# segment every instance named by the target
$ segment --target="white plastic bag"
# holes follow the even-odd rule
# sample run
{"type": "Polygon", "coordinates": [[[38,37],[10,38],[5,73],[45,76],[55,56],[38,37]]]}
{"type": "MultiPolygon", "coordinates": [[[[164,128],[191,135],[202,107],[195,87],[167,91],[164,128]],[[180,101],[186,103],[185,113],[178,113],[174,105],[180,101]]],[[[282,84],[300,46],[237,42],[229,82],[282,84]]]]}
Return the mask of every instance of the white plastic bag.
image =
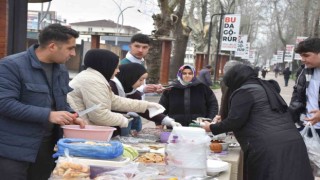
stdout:
{"type": "Polygon", "coordinates": [[[307,123],[304,129],[300,132],[303,138],[306,145],[308,154],[314,173],[314,175],[319,176],[320,176],[320,140],[319,136],[316,132],[313,126],[309,123],[307,123]],[[311,137],[309,136],[308,135],[309,128],[311,131],[311,137]]]}

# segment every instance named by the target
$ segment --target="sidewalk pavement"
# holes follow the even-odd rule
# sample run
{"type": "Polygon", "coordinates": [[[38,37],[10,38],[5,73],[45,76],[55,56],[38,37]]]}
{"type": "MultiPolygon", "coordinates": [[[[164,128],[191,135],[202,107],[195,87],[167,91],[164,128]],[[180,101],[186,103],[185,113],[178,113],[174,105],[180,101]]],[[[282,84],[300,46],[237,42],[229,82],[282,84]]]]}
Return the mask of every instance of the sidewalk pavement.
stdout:
{"type": "MultiPolygon", "coordinates": [[[[283,75],[278,75],[278,77],[276,79],[274,72],[268,72],[265,79],[267,80],[271,79],[275,80],[279,83],[281,90],[280,94],[289,106],[293,90],[293,87],[295,83],[294,80],[290,79],[287,87],[285,87],[285,84],[283,75]]],[[[155,102],[159,102],[161,95],[156,95],[152,94],[154,95],[147,95],[145,96],[147,101],[155,102]]],[[[143,126],[143,128],[147,128],[145,127],[151,128],[155,127],[155,126],[154,122],[149,121],[142,118],[143,126]]],[[[221,95],[222,97],[221,89],[215,89],[213,91],[218,101],[219,106],[221,103],[221,95]]],[[[258,77],[262,78],[261,76],[258,77]]]]}

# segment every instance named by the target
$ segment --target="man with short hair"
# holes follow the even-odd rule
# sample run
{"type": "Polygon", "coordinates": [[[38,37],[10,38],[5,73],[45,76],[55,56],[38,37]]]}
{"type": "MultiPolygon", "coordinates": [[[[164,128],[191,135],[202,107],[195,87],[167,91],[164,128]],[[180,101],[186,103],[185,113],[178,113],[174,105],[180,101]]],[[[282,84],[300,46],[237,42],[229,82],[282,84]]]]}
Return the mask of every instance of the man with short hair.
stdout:
{"type": "Polygon", "coordinates": [[[210,65],[206,65],[204,68],[199,71],[198,79],[204,84],[208,86],[208,87],[212,86],[211,74],[212,66],[210,65]]]}
{"type": "Polygon", "coordinates": [[[41,180],[48,179],[55,165],[54,159],[52,158],[54,147],[58,139],[62,137],[62,132],[60,125],[79,124],[84,128],[84,120],[76,118],[66,99],[66,94],[72,90],[68,85],[69,81],[68,71],[63,64],[73,56],[75,56],[75,41],[79,34],[73,29],[57,24],[52,24],[43,29],[39,35],[39,44],[32,45],[27,51],[8,56],[0,60],[0,156],[0,171],[1,179],[6,180],[19,180],[23,179],[32,180],[41,180]]]}
{"type": "Polygon", "coordinates": [[[301,120],[304,121],[303,127],[306,122],[311,122],[314,126],[318,134],[320,135],[320,109],[319,111],[320,103],[320,87],[320,38],[309,38],[299,43],[295,50],[296,53],[300,54],[302,60],[300,61],[304,64],[298,69],[296,76],[297,77],[296,82],[292,96],[289,109],[293,115],[295,122],[300,122],[300,114],[301,116],[301,120]]]}
{"type": "MultiPolygon", "coordinates": [[[[130,46],[130,51],[127,53],[125,58],[120,61],[120,64],[137,63],[143,65],[147,70],[146,64],[144,58],[148,53],[150,48],[151,40],[148,36],[144,34],[139,33],[137,34],[136,34],[131,37],[130,46]]],[[[129,131],[133,132],[142,130],[142,125],[141,118],[138,114],[131,112],[130,111],[130,116],[134,118],[130,123],[127,128],[122,128],[121,133],[122,131],[122,135],[126,135],[130,132],[129,131]]],[[[144,83],[144,84],[140,86],[140,87],[136,89],[143,94],[142,99],[144,100],[145,96],[143,95],[146,93],[161,93],[163,89],[162,85],[158,84],[148,84],[144,83]]]]}

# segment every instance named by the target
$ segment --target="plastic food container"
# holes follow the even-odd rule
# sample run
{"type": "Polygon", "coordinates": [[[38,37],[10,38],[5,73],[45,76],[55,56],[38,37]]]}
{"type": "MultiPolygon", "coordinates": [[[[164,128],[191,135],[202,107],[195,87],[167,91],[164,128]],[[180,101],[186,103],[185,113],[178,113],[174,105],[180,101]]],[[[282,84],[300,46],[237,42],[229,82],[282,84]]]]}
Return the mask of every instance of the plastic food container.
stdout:
{"type": "Polygon", "coordinates": [[[63,126],[62,126],[65,138],[78,138],[91,140],[108,141],[111,139],[113,133],[116,129],[116,128],[105,126],[86,125],[84,129],[81,129],[79,125],[65,125],[63,126]]]}
{"type": "Polygon", "coordinates": [[[171,133],[172,132],[161,132],[160,137],[160,141],[163,143],[167,143],[168,140],[171,133]]]}
{"type": "Polygon", "coordinates": [[[207,160],[207,175],[214,176],[215,176],[221,172],[226,171],[229,169],[229,164],[227,162],[216,160],[207,160]]]}

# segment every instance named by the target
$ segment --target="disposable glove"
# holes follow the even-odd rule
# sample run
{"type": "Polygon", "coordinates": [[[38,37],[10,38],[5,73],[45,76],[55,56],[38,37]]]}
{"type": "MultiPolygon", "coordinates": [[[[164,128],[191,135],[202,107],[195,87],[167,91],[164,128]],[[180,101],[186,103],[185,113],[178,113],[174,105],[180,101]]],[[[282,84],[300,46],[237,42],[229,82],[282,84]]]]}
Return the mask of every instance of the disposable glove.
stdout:
{"type": "Polygon", "coordinates": [[[172,127],[180,127],[183,126],[179,123],[175,122],[176,121],[168,116],[166,116],[162,121],[162,123],[160,124],[172,127]]]}
{"type": "Polygon", "coordinates": [[[163,106],[157,103],[151,102],[149,102],[147,107],[148,109],[152,108],[159,109],[165,109],[163,106]]]}
{"type": "Polygon", "coordinates": [[[135,112],[129,112],[126,114],[132,117],[139,117],[139,115],[135,112]]]}

